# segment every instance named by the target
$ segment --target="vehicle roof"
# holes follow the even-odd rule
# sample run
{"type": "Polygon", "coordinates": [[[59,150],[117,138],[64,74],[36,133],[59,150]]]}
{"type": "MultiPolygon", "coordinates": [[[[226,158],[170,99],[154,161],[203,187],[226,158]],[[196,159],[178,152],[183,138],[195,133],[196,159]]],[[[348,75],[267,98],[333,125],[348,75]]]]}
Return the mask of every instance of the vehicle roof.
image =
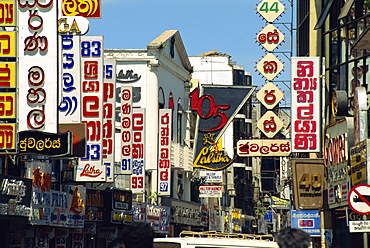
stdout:
{"type": "Polygon", "coordinates": [[[173,237],[169,238],[155,238],[153,242],[161,242],[178,243],[190,245],[211,245],[215,247],[225,247],[226,244],[228,248],[229,247],[266,247],[277,248],[278,246],[276,242],[264,240],[241,239],[229,238],[215,238],[183,237],[173,237]]]}

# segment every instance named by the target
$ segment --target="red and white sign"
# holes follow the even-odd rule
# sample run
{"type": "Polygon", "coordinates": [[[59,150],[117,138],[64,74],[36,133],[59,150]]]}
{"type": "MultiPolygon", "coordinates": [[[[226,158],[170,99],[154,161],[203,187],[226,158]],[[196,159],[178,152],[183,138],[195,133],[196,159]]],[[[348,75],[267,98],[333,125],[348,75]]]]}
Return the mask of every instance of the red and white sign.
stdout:
{"type": "Polygon", "coordinates": [[[290,140],[276,140],[270,139],[254,140],[239,140],[237,143],[237,154],[242,157],[257,156],[289,156],[291,152],[291,147],[290,140]]]}
{"type": "Polygon", "coordinates": [[[145,151],[146,153],[145,146],[145,108],[133,108],[132,125],[132,168],[131,183],[131,187],[132,193],[143,193],[145,190],[145,151]]]}
{"type": "Polygon", "coordinates": [[[291,63],[292,82],[291,89],[291,99],[292,105],[291,109],[292,133],[292,152],[321,152],[321,93],[320,74],[320,57],[291,57],[291,63]]]}
{"type": "Polygon", "coordinates": [[[270,52],[274,50],[284,39],[284,35],[280,32],[278,28],[277,28],[272,24],[268,24],[257,36],[257,42],[261,44],[266,50],[270,52]]]}
{"type": "Polygon", "coordinates": [[[170,159],[171,152],[171,148],[172,116],[172,109],[159,109],[159,133],[158,148],[159,152],[158,153],[158,196],[168,195],[168,197],[171,193],[171,157],[170,159]]]}
{"type": "Polygon", "coordinates": [[[103,146],[102,144],[103,152],[103,163],[106,167],[107,175],[106,182],[112,182],[115,180],[113,179],[114,173],[113,173],[115,158],[115,98],[116,94],[115,93],[116,67],[116,59],[104,59],[104,68],[103,101],[103,146]]]}
{"type": "Polygon", "coordinates": [[[219,185],[205,185],[203,186],[199,186],[199,190],[200,192],[199,197],[222,197],[222,192],[223,186],[219,185]]]}
{"type": "Polygon", "coordinates": [[[19,116],[19,131],[30,130],[34,130],[57,133],[57,113],[58,105],[57,98],[58,67],[57,60],[58,56],[57,41],[57,1],[49,1],[18,1],[18,23],[19,29],[18,38],[19,64],[18,81],[19,99],[18,104],[19,116]]]}
{"type": "Polygon", "coordinates": [[[270,82],[268,82],[260,89],[256,95],[257,100],[258,100],[268,109],[272,109],[283,99],[284,95],[280,90],[274,83],[270,82]]]}
{"type": "Polygon", "coordinates": [[[283,123],[281,119],[272,111],[268,111],[258,120],[257,125],[257,127],[269,138],[273,138],[280,130],[283,126],[283,123]]]}
{"type": "Polygon", "coordinates": [[[117,170],[117,174],[123,174],[132,175],[132,145],[133,135],[132,128],[133,120],[132,122],[133,106],[133,95],[132,86],[121,86],[120,90],[121,92],[120,97],[121,95],[121,106],[120,110],[121,124],[120,126],[121,130],[121,151],[120,156],[121,160],[121,167],[117,170]]]}
{"type": "Polygon", "coordinates": [[[364,184],[360,184],[355,186],[350,190],[348,201],[348,204],[353,211],[361,215],[366,215],[370,214],[370,185],[364,184]]]}
{"type": "Polygon", "coordinates": [[[76,181],[85,181],[89,182],[94,181],[106,181],[106,168],[102,162],[103,146],[103,94],[104,87],[103,84],[103,36],[82,36],[80,45],[81,61],[82,101],[81,99],[82,109],[82,123],[86,123],[86,157],[80,159],[78,166],[76,169],[76,181]]]}
{"type": "Polygon", "coordinates": [[[263,57],[257,65],[256,68],[267,80],[272,80],[283,70],[284,66],[280,60],[272,53],[268,53],[267,55],[263,57]]]}
{"type": "Polygon", "coordinates": [[[82,16],[88,18],[101,18],[101,0],[87,0],[89,1],[83,0],[62,0],[62,9],[63,15],[68,16],[82,16]]]}

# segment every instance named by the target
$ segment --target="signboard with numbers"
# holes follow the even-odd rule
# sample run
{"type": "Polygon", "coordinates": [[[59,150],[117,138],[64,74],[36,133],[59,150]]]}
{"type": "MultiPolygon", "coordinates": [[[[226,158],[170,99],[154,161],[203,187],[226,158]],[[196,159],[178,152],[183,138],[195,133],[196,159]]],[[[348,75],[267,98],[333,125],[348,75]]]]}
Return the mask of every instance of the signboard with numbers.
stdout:
{"type": "Polygon", "coordinates": [[[292,152],[321,152],[321,92],[320,73],[320,57],[292,57],[291,62],[292,83],[291,87],[292,111],[291,117],[292,129],[292,152]]]}
{"type": "Polygon", "coordinates": [[[133,193],[143,193],[145,190],[145,151],[146,153],[145,146],[145,109],[141,108],[133,108],[132,123],[132,166],[131,185],[131,189],[133,193]]]}
{"type": "Polygon", "coordinates": [[[273,22],[284,12],[285,8],[283,4],[280,1],[276,0],[262,0],[258,6],[257,7],[257,12],[268,22],[273,22]]]}
{"type": "Polygon", "coordinates": [[[102,132],[103,128],[102,124],[103,118],[103,66],[103,36],[82,36],[80,45],[81,65],[82,97],[81,101],[82,107],[82,114],[81,112],[82,123],[86,123],[86,157],[80,159],[79,163],[76,169],[76,181],[106,181],[106,168],[103,164],[102,160],[103,146],[102,132]]]}
{"type": "Polygon", "coordinates": [[[171,148],[172,116],[172,109],[159,109],[159,129],[158,134],[159,132],[158,147],[158,196],[168,195],[168,197],[171,193],[171,161],[170,157],[171,153],[171,148]]]}
{"type": "Polygon", "coordinates": [[[317,237],[320,236],[320,214],[318,210],[306,210],[304,211],[292,210],[291,217],[291,227],[301,229],[305,231],[311,236],[317,237]]]}
{"type": "Polygon", "coordinates": [[[294,194],[295,204],[296,209],[319,209],[323,207],[324,178],[325,176],[325,168],[323,159],[304,159],[292,158],[291,161],[292,165],[294,194]]]}
{"type": "Polygon", "coordinates": [[[133,106],[133,95],[132,86],[120,86],[121,94],[120,92],[121,100],[120,116],[121,124],[120,126],[121,130],[121,149],[120,156],[121,166],[117,169],[116,174],[123,174],[132,175],[132,143],[133,139],[132,132],[132,126],[133,120],[132,122],[133,106]]]}

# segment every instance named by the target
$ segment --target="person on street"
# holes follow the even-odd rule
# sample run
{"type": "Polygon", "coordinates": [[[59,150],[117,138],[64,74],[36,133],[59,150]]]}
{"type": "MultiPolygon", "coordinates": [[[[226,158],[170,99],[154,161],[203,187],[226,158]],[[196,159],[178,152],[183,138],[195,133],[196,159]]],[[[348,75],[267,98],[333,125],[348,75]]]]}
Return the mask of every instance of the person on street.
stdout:
{"type": "Polygon", "coordinates": [[[108,248],[153,248],[153,242],[155,233],[153,228],[149,224],[145,222],[138,222],[128,225],[123,228],[122,235],[116,239],[111,242],[108,246],[108,248]]]}
{"type": "Polygon", "coordinates": [[[309,234],[304,231],[300,229],[292,228],[285,228],[278,232],[277,237],[277,242],[280,248],[309,248],[310,246],[311,238],[309,234]]]}

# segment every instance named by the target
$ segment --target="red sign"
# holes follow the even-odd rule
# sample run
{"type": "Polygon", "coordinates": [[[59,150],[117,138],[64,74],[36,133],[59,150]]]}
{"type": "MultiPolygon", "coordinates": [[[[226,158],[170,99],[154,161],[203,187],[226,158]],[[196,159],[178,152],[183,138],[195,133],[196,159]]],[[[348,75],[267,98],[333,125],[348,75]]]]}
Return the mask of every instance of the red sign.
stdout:
{"type": "Polygon", "coordinates": [[[99,0],[63,0],[62,5],[62,11],[64,16],[82,16],[88,18],[101,18],[101,1],[99,0]]]}

